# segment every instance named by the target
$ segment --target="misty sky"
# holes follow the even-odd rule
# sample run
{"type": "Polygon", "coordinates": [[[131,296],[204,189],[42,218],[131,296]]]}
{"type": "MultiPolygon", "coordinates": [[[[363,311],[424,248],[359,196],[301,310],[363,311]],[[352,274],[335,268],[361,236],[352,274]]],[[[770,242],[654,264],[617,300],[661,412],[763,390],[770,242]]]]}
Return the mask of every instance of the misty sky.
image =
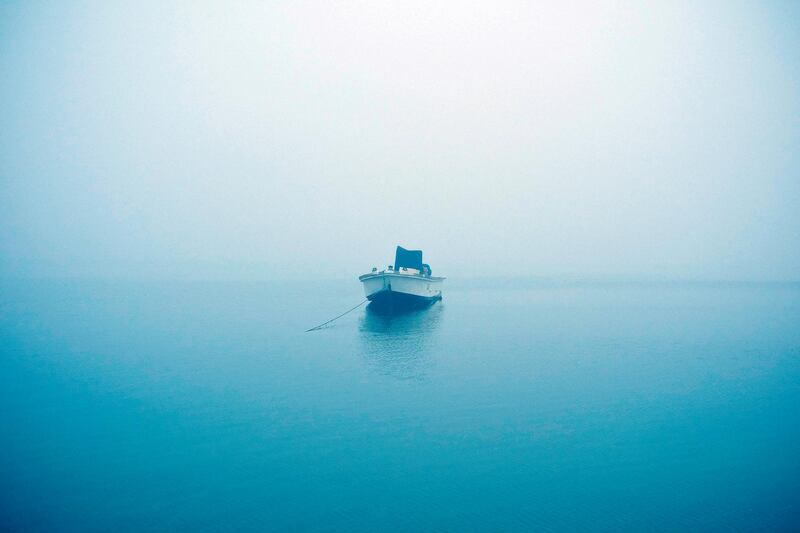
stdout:
{"type": "Polygon", "coordinates": [[[0,277],[52,276],[121,278],[252,279],[355,276],[392,259],[396,244],[424,250],[426,260],[439,275],[624,276],[701,279],[800,280],[800,2],[711,2],[331,3],[9,2],[0,5],[0,277]]]}

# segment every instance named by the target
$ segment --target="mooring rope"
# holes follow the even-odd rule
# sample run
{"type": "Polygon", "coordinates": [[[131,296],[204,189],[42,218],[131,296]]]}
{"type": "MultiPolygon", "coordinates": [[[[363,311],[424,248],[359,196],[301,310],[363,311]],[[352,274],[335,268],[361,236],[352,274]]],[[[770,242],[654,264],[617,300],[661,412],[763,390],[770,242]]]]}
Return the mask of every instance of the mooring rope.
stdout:
{"type": "Polygon", "coordinates": [[[304,332],[309,332],[320,329],[326,325],[342,317],[356,309],[369,300],[365,298],[362,302],[343,313],[317,326],[310,328],[304,332]]]}

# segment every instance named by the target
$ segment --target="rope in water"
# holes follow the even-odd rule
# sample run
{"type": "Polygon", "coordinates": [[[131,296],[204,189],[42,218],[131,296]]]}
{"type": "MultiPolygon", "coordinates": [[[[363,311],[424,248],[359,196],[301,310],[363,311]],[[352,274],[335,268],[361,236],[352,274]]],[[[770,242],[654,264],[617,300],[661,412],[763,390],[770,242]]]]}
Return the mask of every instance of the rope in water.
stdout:
{"type": "Polygon", "coordinates": [[[368,301],[368,299],[364,299],[362,302],[343,313],[317,326],[310,328],[304,332],[309,332],[314,331],[320,329],[330,323],[342,317],[356,309],[368,301]]]}

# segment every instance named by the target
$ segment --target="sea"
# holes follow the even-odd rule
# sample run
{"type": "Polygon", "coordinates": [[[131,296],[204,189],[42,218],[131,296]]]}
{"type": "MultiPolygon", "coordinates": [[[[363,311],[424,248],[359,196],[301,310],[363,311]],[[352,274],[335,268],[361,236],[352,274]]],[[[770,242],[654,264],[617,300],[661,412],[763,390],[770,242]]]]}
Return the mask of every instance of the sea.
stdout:
{"type": "Polygon", "coordinates": [[[0,286],[0,531],[800,531],[800,285],[787,283],[660,282],[447,279],[443,300],[427,309],[399,315],[378,314],[365,304],[317,331],[305,331],[353,307],[364,298],[357,280],[314,282],[205,282],[54,280],[1,281],[0,286]]]}

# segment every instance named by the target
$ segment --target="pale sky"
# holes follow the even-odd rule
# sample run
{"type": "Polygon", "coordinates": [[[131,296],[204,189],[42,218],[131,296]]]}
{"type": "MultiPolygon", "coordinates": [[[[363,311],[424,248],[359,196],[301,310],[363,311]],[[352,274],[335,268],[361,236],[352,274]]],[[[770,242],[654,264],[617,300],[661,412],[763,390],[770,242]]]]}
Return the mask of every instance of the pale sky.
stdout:
{"type": "Polygon", "coordinates": [[[800,280],[800,2],[389,2],[320,3],[11,2],[0,4],[0,276],[211,279],[347,278],[392,261],[395,245],[422,249],[435,274],[450,276],[620,276],[693,279],[800,280]]]}

